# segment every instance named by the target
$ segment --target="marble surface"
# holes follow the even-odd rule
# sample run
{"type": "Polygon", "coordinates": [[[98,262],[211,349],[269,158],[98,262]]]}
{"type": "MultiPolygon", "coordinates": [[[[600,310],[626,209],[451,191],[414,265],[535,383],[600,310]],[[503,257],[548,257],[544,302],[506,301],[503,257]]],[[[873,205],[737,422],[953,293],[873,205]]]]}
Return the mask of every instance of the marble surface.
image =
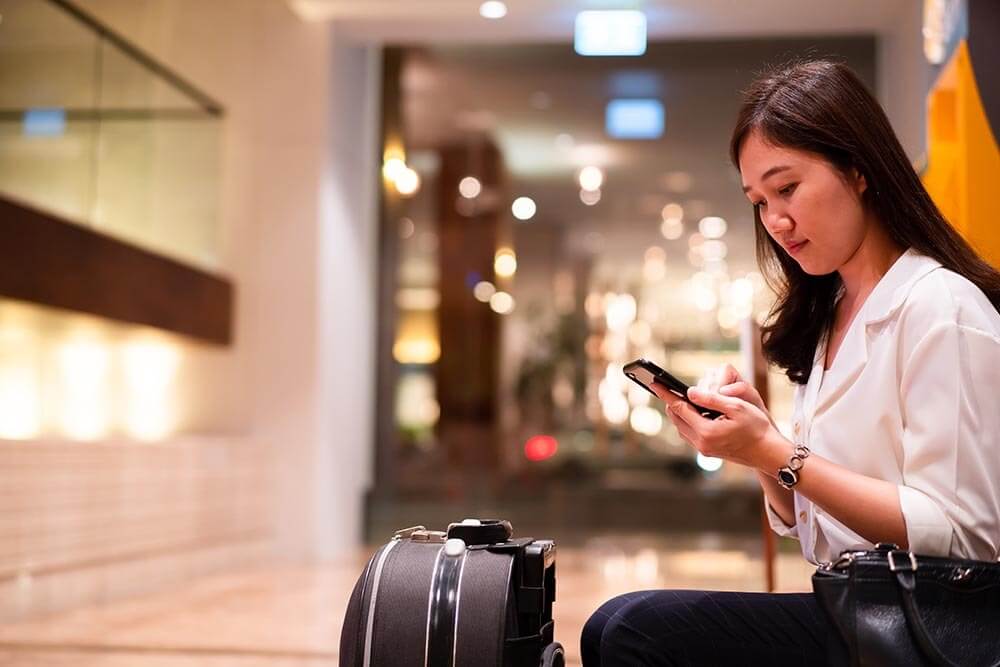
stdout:
{"type": "MultiPolygon", "coordinates": [[[[278,565],[198,578],[170,590],[104,605],[81,608],[51,616],[4,624],[0,629],[0,666],[11,667],[328,667],[336,666],[340,629],[347,598],[370,550],[366,549],[340,561],[313,566],[278,565]]],[[[605,600],[621,592],[649,588],[700,588],[738,590],[763,590],[763,568],[756,543],[709,536],[668,540],[661,536],[598,537],[582,547],[559,549],[557,565],[556,637],[566,648],[569,665],[579,665],[578,635],[590,612],[605,600]]],[[[808,590],[811,567],[796,554],[778,555],[778,589],[785,591],[808,590]]]]}

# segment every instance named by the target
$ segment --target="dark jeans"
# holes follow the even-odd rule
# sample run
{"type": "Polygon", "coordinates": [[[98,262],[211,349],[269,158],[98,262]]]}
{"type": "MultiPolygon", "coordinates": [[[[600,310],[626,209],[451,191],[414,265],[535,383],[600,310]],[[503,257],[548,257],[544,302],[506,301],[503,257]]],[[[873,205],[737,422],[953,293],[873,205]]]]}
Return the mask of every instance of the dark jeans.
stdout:
{"type": "Polygon", "coordinates": [[[760,665],[775,666],[790,665],[814,667],[826,663],[826,620],[811,593],[778,594],[676,590],[653,590],[624,594],[605,603],[590,617],[583,630],[581,642],[583,667],[697,666],[760,665]]]}

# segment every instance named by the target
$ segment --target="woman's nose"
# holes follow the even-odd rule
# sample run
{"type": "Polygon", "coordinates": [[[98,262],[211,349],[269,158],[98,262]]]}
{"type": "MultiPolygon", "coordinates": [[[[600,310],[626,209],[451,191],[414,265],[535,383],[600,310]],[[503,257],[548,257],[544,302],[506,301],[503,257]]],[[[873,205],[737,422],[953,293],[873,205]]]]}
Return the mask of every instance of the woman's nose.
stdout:
{"type": "Polygon", "coordinates": [[[773,211],[768,211],[762,220],[765,227],[771,234],[776,234],[786,232],[793,227],[792,221],[784,211],[778,210],[773,211]]]}

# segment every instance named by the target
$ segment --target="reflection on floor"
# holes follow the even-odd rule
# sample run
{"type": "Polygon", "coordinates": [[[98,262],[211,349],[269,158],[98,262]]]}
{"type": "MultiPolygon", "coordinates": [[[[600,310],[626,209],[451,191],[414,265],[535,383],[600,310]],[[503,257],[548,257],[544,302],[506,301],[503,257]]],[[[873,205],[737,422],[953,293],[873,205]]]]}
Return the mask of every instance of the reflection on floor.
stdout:
{"type": "MultiPolygon", "coordinates": [[[[192,582],[184,588],[138,599],[81,609],[48,618],[0,626],[0,665],[14,667],[331,667],[336,666],[340,627],[347,597],[367,557],[367,551],[349,559],[322,567],[304,568],[284,567],[219,575],[192,582]]],[[[561,548],[558,557],[558,592],[556,606],[556,636],[566,647],[570,665],[579,665],[578,634],[591,611],[609,597],[631,590],[668,587],[743,590],[763,590],[764,575],[757,542],[707,536],[675,539],[632,537],[624,538],[595,538],[583,548],[561,548]]],[[[781,591],[808,590],[811,567],[796,554],[784,553],[778,557],[777,583],[781,591]]]]}

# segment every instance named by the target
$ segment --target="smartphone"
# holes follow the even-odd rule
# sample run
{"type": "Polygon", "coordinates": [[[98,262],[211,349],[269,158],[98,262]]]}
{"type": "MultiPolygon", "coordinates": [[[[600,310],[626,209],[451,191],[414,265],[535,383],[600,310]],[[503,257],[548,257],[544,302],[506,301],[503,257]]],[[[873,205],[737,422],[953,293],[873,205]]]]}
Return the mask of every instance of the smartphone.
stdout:
{"type": "Polygon", "coordinates": [[[693,406],[703,418],[712,419],[720,417],[722,413],[697,405],[690,400],[687,394],[688,386],[654,363],[644,359],[638,359],[625,365],[623,369],[625,375],[651,393],[655,394],[652,389],[654,383],[659,384],[671,393],[693,406]]]}

